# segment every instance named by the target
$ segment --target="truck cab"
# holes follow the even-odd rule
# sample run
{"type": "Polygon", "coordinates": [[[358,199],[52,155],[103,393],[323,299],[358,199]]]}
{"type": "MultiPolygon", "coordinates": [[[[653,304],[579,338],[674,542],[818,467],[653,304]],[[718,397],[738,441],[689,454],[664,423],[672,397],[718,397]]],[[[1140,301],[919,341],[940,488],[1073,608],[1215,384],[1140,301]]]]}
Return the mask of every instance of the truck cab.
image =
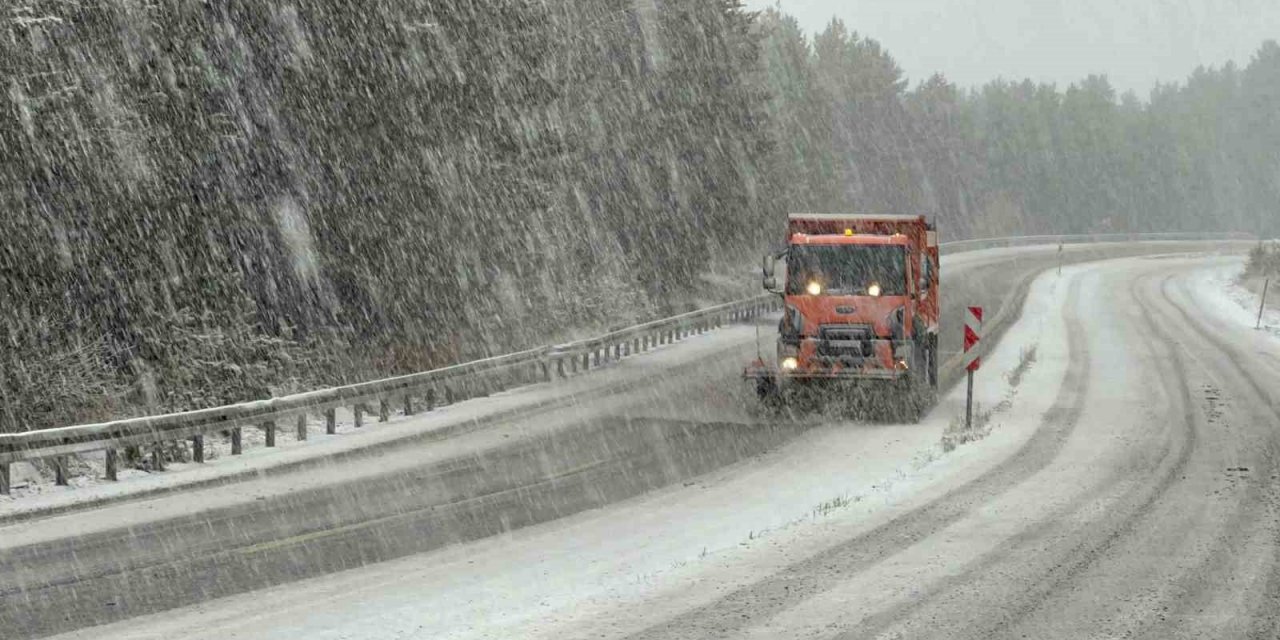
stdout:
{"type": "Polygon", "coordinates": [[[784,312],[779,324],[776,367],[759,360],[747,369],[747,377],[758,381],[757,390],[763,396],[790,386],[836,380],[891,382],[896,390],[918,396],[931,394],[937,383],[938,285],[938,253],[936,231],[923,216],[828,214],[793,214],[788,217],[787,250],[764,258],[764,286],[784,298],[784,312]],[[779,259],[786,262],[780,279],[776,265],[779,259]]]}

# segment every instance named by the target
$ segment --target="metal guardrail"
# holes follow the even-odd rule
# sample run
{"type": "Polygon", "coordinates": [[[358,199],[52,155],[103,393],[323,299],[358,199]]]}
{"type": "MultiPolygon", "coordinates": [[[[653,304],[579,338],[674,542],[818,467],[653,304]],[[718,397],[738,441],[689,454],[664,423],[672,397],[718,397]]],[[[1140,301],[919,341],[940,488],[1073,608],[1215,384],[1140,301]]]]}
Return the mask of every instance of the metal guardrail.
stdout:
{"type": "Polygon", "coordinates": [[[243,452],[242,428],[262,428],[267,447],[274,447],[278,423],[294,420],[299,441],[308,438],[307,415],[324,414],[327,434],[336,434],[338,407],[351,407],[356,428],[364,425],[365,414],[377,413],[380,423],[389,420],[393,400],[401,403],[404,415],[433,410],[436,406],[536,382],[544,382],[596,368],[612,360],[639,353],[732,323],[748,320],[781,307],[778,297],[766,294],[613,331],[597,337],[484,359],[419,373],[274,398],[200,410],[13,434],[0,434],[0,494],[9,492],[11,464],[18,461],[53,460],[57,484],[67,484],[66,456],[106,451],[106,479],[116,480],[119,466],[117,448],[152,446],[153,468],[163,468],[162,445],[190,438],[194,462],[204,462],[204,437],[220,433],[229,433],[233,456],[243,452]]]}
{"type": "MultiPolygon", "coordinates": [[[[590,370],[615,359],[632,355],[731,323],[752,319],[781,307],[780,298],[767,294],[614,331],[597,337],[454,365],[436,370],[274,398],[200,410],[14,434],[0,434],[0,494],[10,490],[10,467],[13,462],[53,459],[57,484],[67,484],[65,456],[106,451],[106,479],[117,480],[118,465],[117,448],[152,446],[153,468],[163,468],[162,444],[191,439],[194,462],[204,462],[204,438],[210,434],[229,433],[233,456],[243,452],[242,428],[262,428],[267,448],[274,446],[278,423],[294,419],[298,440],[307,439],[307,415],[324,414],[327,434],[336,434],[336,409],[351,406],[355,427],[363,426],[366,413],[376,412],[380,422],[389,420],[392,400],[401,401],[404,415],[433,410],[437,405],[590,370]]],[[[1168,240],[1255,240],[1249,234],[1189,234],[1173,233],[1035,236],[957,241],[939,244],[944,254],[1017,246],[1168,240]]]]}
{"type": "Polygon", "coordinates": [[[1095,244],[1125,242],[1182,241],[1257,241],[1257,236],[1245,233],[1176,233],[1085,234],[1018,236],[1013,237],[964,240],[940,243],[939,248],[943,254],[999,248],[1064,244],[1095,244]]]}

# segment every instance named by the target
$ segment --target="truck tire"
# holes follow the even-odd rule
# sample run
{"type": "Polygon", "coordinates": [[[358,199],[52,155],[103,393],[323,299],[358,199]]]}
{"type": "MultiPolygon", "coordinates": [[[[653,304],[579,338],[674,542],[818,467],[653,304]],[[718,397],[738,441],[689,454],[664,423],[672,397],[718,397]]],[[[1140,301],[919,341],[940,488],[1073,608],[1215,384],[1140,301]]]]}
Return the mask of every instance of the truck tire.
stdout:
{"type": "Polygon", "coordinates": [[[757,380],[756,389],[757,398],[763,402],[771,402],[776,396],[778,391],[777,386],[772,379],[762,377],[757,380]]]}
{"type": "Polygon", "coordinates": [[[934,336],[925,336],[913,346],[913,358],[902,403],[911,422],[919,422],[936,403],[937,391],[937,382],[936,341],[934,336]]]}

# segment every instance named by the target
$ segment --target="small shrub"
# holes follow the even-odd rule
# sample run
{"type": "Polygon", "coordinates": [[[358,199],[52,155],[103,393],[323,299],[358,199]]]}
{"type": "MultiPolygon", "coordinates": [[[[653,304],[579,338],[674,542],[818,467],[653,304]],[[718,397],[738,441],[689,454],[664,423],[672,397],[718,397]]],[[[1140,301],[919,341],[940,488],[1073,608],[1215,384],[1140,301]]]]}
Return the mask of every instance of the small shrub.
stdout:
{"type": "Polygon", "coordinates": [[[1280,243],[1261,243],[1250,251],[1248,261],[1243,278],[1275,278],[1280,277],[1280,243]]]}
{"type": "Polygon", "coordinates": [[[1037,355],[1038,345],[1032,345],[1021,350],[1019,364],[1012,370],[1005,375],[1006,379],[1011,387],[1016,388],[1021,384],[1022,380],[1037,360],[1037,355]]]}

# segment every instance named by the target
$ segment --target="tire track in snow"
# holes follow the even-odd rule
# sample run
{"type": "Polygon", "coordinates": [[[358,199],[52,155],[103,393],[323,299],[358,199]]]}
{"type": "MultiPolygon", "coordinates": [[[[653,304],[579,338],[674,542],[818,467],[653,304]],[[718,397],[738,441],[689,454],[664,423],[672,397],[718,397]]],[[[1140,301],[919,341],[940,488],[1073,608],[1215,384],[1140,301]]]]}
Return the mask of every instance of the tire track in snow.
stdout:
{"type": "MultiPolygon", "coordinates": [[[[1251,546],[1262,544],[1271,546],[1265,586],[1248,604],[1248,626],[1242,637],[1261,640],[1280,637],[1280,486],[1277,482],[1277,459],[1280,455],[1280,412],[1266,389],[1275,387],[1262,382],[1244,364],[1251,355],[1224,340],[1170,293],[1173,276],[1168,276],[1160,283],[1161,302],[1176,314],[1178,322],[1191,334],[1190,344],[1207,344],[1221,356],[1211,353],[1197,360],[1207,368],[1214,366],[1244,385],[1229,385],[1234,395],[1245,395],[1246,406],[1262,408],[1263,415],[1258,417],[1271,424],[1248,436],[1260,439],[1246,443],[1253,455],[1249,459],[1249,481],[1223,530],[1227,533],[1218,540],[1202,562],[1177,581],[1173,596],[1164,608],[1175,613],[1159,619],[1142,629],[1142,637],[1157,638],[1191,637],[1197,635],[1195,616],[1187,616],[1185,612],[1210,610],[1217,602],[1225,600],[1231,588],[1242,589],[1240,560],[1251,546]]],[[[1184,280],[1179,280],[1177,289],[1182,298],[1193,300],[1184,280]]],[[[1221,637],[1224,629],[1215,628],[1207,632],[1221,637]]]]}
{"type": "MultiPolygon", "coordinates": [[[[1011,629],[1039,612],[1049,598],[1066,588],[1135,528],[1178,480],[1189,461],[1196,444],[1195,424],[1188,418],[1178,428],[1158,433],[1157,456],[1145,455],[1145,446],[1137,449],[1124,464],[1114,465],[1106,477],[1085,492],[1041,518],[1038,523],[1024,530],[958,572],[939,581],[908,602],[877,613],[837,637],[843,640],[874,637],[912,637],[985,638],[1011,636],[1011,629]],[[1076,523],[1066,532],[1063,523],[1076,523]]],[[[1173,410],[1170,415],[1189,415],[1185,409],[1194,404],[1186,377],[1180,374],[1168,390],[1183,411],[1173,410]]],[[[1182,371],[1181,359],[1167,345],[1144,336],[1149,353],[1167,352],[1182,371]]],[[[1144,315],[1150,328],[1150,315],[1144,315]]]]}
{"type": "Polygon", "coordinates": [[[850,575],[860,572],[888,557],[931,536],[967,516],[990,499],[1011,490],[1047,466],[1058,456],[1079,421],[1091,373],[1091,357],[1082,324],[1074,312],[1079,295],[1079,280],[1072,282],[1064,312],[1067,328],[1069,364],[1056,400],[1030,439],[1004,463],[926,505],[901,516],[869,532],[821,552],[763,580],[733,592],[708,605],[684,613],[628,637],[634,640],[654,640],[664,638],[732,638],[749,626],[840,584],[850,575]]]}

